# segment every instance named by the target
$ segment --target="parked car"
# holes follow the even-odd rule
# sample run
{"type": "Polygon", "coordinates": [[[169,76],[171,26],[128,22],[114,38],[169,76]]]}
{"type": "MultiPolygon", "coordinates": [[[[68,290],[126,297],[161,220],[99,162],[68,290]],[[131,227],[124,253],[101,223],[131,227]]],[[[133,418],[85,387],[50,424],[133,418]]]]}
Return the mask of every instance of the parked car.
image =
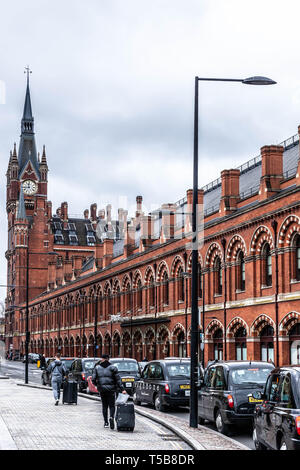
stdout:
{"type": "Polygon", "coordinates": [[[141,380],[137,382],[134,397],[134,403],[138,405],[144,402],[154,405],[157,410],[162,411],[171,406],[188,406],[190,398],[190,359],[171,358],[169,359],[150,361],[146,366],[142,374],[141,380]]]}
{"type": "Polygon", "coordinates": [[[140,370],[142,373],[144,369],[148,363],[148,360],[147,362],[145,361],[141,361],[143,362],[138,362],[140,369],[140,370]]]}
{"type": "Polygon", "coordinates": [[[261,404],[256,406],[254,413],[253,439],[256,450],[270,449],[275,450],[300,450],[300,365],[296,366],[287,366],[274,369],[269,376],[263,393],[259,391],[253,393],[253,399],[264,400],[261,404]]]}
{"type": "MultiPolygon", "coordinates": [[[[49,373],[47,369],[48,369],[49,365],[54,361],[54,358],[45,358],[46,360],[46,365],[44,370],[42,371],[41,378],[42,385],[51,385],[51,373],[49,373]]],[[[76,358],[65,358],[65,357],[60,359],[63,364],[65,365],[67,372],[68,373],[69,373],[71,366],[75,359],[76,358]]]]}
{"type": "Polygon", "coordinates": [[[73,362],[70,368],[69,374],[69,378],[74,379],[78,384],[78,388],[79,392],[86,391],[88,385],[87,378],[92,375],[92,372],[96,363],[98,362],[98,359],[90,358],[76,358],[73,362]]]}
{"type": "Polygon", "coordinates": [[[200,381],[200,389],[198,392],[198,418],[199,424],[203,424],[205,420],[215,423],[217,430],[226,435],[230,434],[231,429],[233,425],[242,424],[252,424],[254,410],[257,403],[262,400],[254,398],[253,393],[258,390],[263,391],[267,377],[274,367],[271,363],[260,361],[217,361],[208,366],[205,370],[204,379],[200,381]]]}
{"type": "Polygon", "coordinates": [[[119,374],[127,392],[131,396],[133,396],[136,387],[136,383],[140,380],[141,376],[141,371],[137,360],[129,358],[112,358],[108,361],[112,364],[117,367],[119,374]]]}
{"type": "MultiPolygon", "coordinates": [[[[37,363],[37,362],[39,359],[39,354],[33,353],[28,353],[28,362],[31,363],[37,363]]],[[[25,363],[26,361],[26,355],[24,355],[23,360],[22,362],[25,363]]]]}

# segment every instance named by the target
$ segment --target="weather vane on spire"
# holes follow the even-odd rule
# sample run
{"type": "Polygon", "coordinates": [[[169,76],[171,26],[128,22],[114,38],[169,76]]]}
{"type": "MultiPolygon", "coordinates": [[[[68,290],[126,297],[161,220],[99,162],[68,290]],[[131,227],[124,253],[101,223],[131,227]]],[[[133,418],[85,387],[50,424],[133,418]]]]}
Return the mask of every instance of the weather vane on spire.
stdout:
{"type": "Polygon", "coordinates": [[[26,66],[28,67],[25,67],[24,73],[27,73],[27,83],[29,83],[29,74],[32,73],[32,72],[29,67],[29,65],[26,66]]]}

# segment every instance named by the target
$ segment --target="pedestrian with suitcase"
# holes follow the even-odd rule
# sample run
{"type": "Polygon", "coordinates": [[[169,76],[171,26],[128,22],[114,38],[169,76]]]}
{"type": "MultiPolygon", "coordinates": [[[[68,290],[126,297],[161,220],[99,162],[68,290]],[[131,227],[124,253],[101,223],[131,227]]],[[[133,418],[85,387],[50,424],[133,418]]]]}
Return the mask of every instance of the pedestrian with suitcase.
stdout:
{"type": "Polygon", "coordinates": [[[116,392],[126,394],[126,392],[123,386],[117,367],[113,365],[109,362],[109,354],[103,354],[98,364],[94,368],[92,376],[92,382],[97,388],[100,394],[102,405],[102,410],[104,421],[104,426],[105,428],[109,427],[114,430],[115,406],[116,392]],[[110,415],[109,422],[108,424],[108,407],[110,415]]]}
{"type": "Polygon", "coordinates": [[[56,407],[58,405],[60,397],[60,392],[62,383],[64,378],[66,377],[67,373],[66,369],[64,365],[60,360],[61,355],[58,352],[55,357],[55,359],[49,366],[47,370],[51,376],[51,384],[52,386],[55,403],[56,407]]]}

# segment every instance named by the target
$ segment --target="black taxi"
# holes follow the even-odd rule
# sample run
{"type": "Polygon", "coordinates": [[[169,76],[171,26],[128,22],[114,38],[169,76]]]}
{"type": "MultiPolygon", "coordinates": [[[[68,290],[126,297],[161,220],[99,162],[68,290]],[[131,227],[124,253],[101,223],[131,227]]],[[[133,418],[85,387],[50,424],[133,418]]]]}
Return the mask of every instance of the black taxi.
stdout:
{"type": "Polygon", "coordinates": [[[136,359],[129,358],[111,358],[109,361],[112,365],[116,366],[122,382],[125,388],[127,393],[131,396],[133,396],[136,386],[137,381],[139,381],[141,377],[141,372],[140,367],[136,359]]]}
{"type": "Polygon", "coordinates": [[[257,399],[261,399],[264,401],[259,405],[257,405],[254,414],[253,437],[255,448],[258,450],[270,449],[275,450],[300,450],[300,364],[293,366],[284,366],[273,370],[268,379],[263,393],[258,391],[252,395],[257,399]]]}
{"type": "Polygon", "coordinates": [[[233,425],[242,424],[252,424],[254,410],[257,403],[261,402],[260,398],[254,397],[253,392],[258,391],[262,392],[269,374],[275,368],[272,363],[261,361],[216,361],[206,368],[203,381],[201,381],[200,389],[198,392],[198,418],[199,424],[203,424],[205,420],[215,423],[217,430],[224,435],[230,434],[233,425]]]}
{"type": "Polygon", "coordinates": [[[153,360],[147,364],[143,371],[141,380],[136,385],[136,389],[134,395],[134,403],[139,405],[143,402],[154,405],[156,410],[164,411],[166,407],[177,406],[188,406],[190,398],[190,359],[171,358],[162,360],[153,360]]]}

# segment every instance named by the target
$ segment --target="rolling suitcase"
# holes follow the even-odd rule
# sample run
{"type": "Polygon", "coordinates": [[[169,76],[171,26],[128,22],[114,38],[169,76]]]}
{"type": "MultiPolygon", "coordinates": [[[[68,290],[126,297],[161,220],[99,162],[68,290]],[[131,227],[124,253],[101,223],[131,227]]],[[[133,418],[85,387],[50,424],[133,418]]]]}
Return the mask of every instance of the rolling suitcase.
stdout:
{"type": "Polygon", "coordinates": [[[120,431],[133,431],[135,426],[135,415],[134,404],[132,403],[127,403],[129,402],[122,404],[117,404],[116,417],[116,422],[117,430],[120,431]]]}
{"type": "Polygon", "coordinates": [[[63,387],[63,395],[62,402],[63,404],[67,403],[69,404],[73,404],[73,403],[77,405],[77,382],[75,381],[68,381],[68,380],[64,382],[63,387]]]}

